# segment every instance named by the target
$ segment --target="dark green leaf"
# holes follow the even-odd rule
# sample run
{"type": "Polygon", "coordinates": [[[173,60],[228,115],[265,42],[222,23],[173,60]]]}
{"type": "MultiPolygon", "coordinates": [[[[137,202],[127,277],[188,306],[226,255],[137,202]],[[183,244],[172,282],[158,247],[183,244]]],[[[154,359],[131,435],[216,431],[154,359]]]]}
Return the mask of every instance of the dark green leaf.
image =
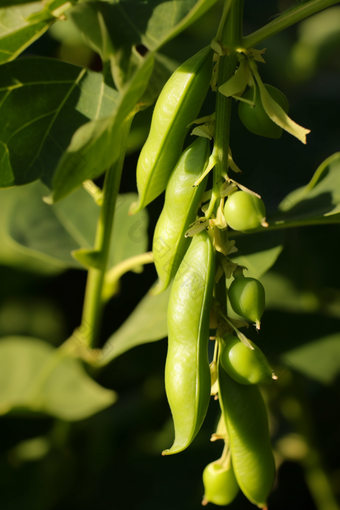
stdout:
{"type": "MultiPolygon", "coordinates": [[[[12,206],[12,212],[9,222],[9,234],[21,250],[30,255],[62,268],[70,267],[83,268],[71,255],[71,251],[80,249],[91,250],[94,243],[97,223],[99,217],[100,209],[89,194],[83,189],[79,189],[71,196],[55,205],[49,206],[42,201],[42,197],[46,190],[39,182],[26,187],[17,195],[17,199],[12,206]]],[[[144,252],[147,247],[147,233],[148,219],[147,212],[144,210],[134,216],[128,216],[128,210],[132,202],[136,199],[136,195],[132,193],[119,195],[117,199],[108,268],[128,258],[144,252]]]]}
{"type": "Polygon", "coordinates": [[[327,223],[340,223],[340,153],[336,153],[324,161],[317,169],[309,184],[292,192],[284,199],[279,208],[282,212],[272,218],[267,219],[271,227],[276,228],[280,228],[327,223]]]}
{"type": "MultiPolygon", "coordinates": [[[[0,187],[7,187],[31,182],[39,178],[50,187],[55,169],[62,155],[70,143],[73,133],[81,126],[93,119],[102,119],[112,114],[116,106],[117,92],[104,84],[102,75],[58,60],[48,59],[28,58],[6,64],[1,68],[0,81],[0,159],[2,166],[0,177],[0,187]]],[[[67,171],[72,175],[77,176],[79,165],[85,164],[81,156],[75,153],[72,161],[68,160],[67,171]]]]}
{"type": "Polygon", "coordinates": [[[113,75],[116,79],[117,86],[122,86],[130,77],[136,65],[136,51],[143,47],[150,51],[155,52],[167,42],[186,28],[213,6],[216,0],[184,0],[180,2],[163,2],[159,0],[130,2],[109,0],[100,2],[88,2],[77,5],[70,13],[71,18],[82,32],[89,45],[102,56],[102,60],[112,60],[113,75]]]}
{"type": "Polygon", "coordinates": [[[314,341],[285,353],[285,361],[294,369],[302,373],[308,377],[315,379],[325,384],[331,384],[336,376],[340,373],[340,334],[336,333],[314,341]]]}
{"type": "Polygon", "coordinates": [[[137,346],[163,339],[167,336],[167,312],[170,289],[170,287],[162,293],[156,296],[152,296],[148,294],[143,298],[136,308],[125,322],[108,340],[104,346],[102,352],[99,362],[100,365],[105,365],[123,353],[137,346]]]}
{"type": "Polygon", "coordinates": [[[43,413],[69,421],[80,420],[86,418],[111,405],[116,399],[115,393],[100,386],[88,376],[79,360],[67,357],[66,352],[55,348],[41,340],[25,337],[8,337],[1,340],[0,347],[0,414],[5,414],[11,411],[20,410],[29,410],[35,412],[43,413]]]}
{"type": "Polygon", "coordinates": [[[284,239],[283,235],[278,232],[262,232],[264,233],[247,234],[242,236],[236,237],[236,246],[239,251],[231,256],[232,260],[240,265],[244,266],[248,269],[243,273],[247,276],[255,278],[259,278],[269,270],[274,264],[283,249],[284,239]]]}

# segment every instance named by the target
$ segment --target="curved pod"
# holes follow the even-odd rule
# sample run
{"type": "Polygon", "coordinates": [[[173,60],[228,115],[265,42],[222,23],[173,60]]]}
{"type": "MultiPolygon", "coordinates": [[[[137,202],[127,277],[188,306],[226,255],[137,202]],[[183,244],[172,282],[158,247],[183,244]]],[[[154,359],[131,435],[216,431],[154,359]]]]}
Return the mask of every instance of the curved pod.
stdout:
{"type": "Polygon", "coordinates": [[[169,180],[166,190],[164,207],[159,218],[155,229],[153,241],[153,250],[155,266],[159,277],[159,282],[152,294],[158,294],[167,288],[171,280],[175,275],[177,270],[190,243],[190,239],[183,237],[191,222],[195,221],[198,206],[206,186],[207,179],[201,182],[199,186],[193,187],[194,183],[202,174],[207,164],[210,153],[208,138],[198,138],[183,152],[169,180]]]}
{"type": "Polygon", "coordinates": [[[263,399],[257,385],[242,385],[235,382],[220,366],[219,371],[219,393],[222,410],[226,424],[230,445],[234,473],[239,486],[247,498],[253,503],[262,508],[266,507],[266,501],[271,490],[275,477],[275,464],[270,442],[267,413],[263,399]]]}
{"type": "Polygon", "coordinates": [[[138,202],[133,204],[130,209],[130,214],[134,214],[151,202],[165,190],[170,175],[180,156],[184,140],[188,130],[188,126],[197,116],[208,91],[212,73],[212,53],[210,47],[206,47],[181,65],[172,75],[164,87],[155,105],[149,135],[140,154],[137,165],[137,185],[139,196],[138,202]]]}
{"type": "Polygon", "coordinates": [[[266,357],[258,346],[256,346],[253,342],[249,341],[253,348],[252,350],[241,342],[238,338],[232,335],[228,335],[223,341],[220,357],[221,364],[224,369],[234,380],[240,384],[271,384],[273,375],[272,370],[266,357]]]}
{"type": "Polygon", "coordinates": [[[209,405],[211,384],[208,354],[209,330],[209,321],[215,274],[215,261],[212,243],[206,231],[202,231],[193,238],[189,248],[185,255],[174,280],[170,295],[168,311],[168,349],[165,372],[165,386],[168,400],[173,417],[175,432],[175,440],[173,446],[169,449],[164,451],[163,455],[173,454],[182,451],[193,441],[203,422],[209,405]]]}

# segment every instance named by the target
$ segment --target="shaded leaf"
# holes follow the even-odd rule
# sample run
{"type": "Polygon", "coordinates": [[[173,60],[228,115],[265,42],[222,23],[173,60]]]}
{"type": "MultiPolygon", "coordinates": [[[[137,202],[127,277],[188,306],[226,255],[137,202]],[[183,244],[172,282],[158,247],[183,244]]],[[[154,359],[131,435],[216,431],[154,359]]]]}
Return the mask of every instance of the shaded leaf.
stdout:
{"type": "Polygon", "coordinates": [[[279,207],[282,212],[272,218],[268,219],[270,226],[282,228],[303,225],[308,225],[324,223],[340,223],[340,153],[336,153],[324,161],[317,169],[309,184],[290,193],[282,202],[279,207]]]}
{"type": "Polygon", "coordinates": [[[336,376],[340,373],[340,334],[336,333],[314,341],[285,353],[285,361],[289,363],[291,367],[309,377],[317,380],[324,384],[331,384],[336,376]]]}
{"type": "Polygon", "coordinates": [[[41,340],[25,337],[8,337],[0,340],[0,414],[5,414],[14,410],[28,410],[54,416],[69,421],[80,420],[86,418],[111,405],[116,399],[115,393],[100,386],[88,376],[79,360],[66,357],[65,352],[54,348],[41,340]]]}
{"type": "Polygon", "coordinates": [[[213,6],[216,0],[184,0],[180,2],[163,2],[159,0],[153,0],[149,2],[128,2],[111,0],[103,2],[88,2],[79,4],[69,12],[73,21],[83,34],[89,45],[102,56],[103,60],[112,59],[113,74],[118,80],[117,87],[123,86],[132,74],[135,68],[137,56],[135,48],[142,45],[149,51],[156,52],[167,42],[181,32],[213,6]]]}
{"type": "Polygon", "coordinates": [[[123,353],[137,346],[163,339],[167,336],[167,309],[171,286],[157,296],[146,295],[141,301],[129,317],[119,329],[108,339],[103,348],[101,356],[98,363],[101,365],[105,365],[123,353]]]}
{"type": "MultiPolygon", "coordinates": [[[[71,251],[80,249],[91,250],[94,243],[96,230],[100,209],[89,194],[83,189],[79,189],[70,197],[57,204],[50,206],[44,203],[41,198],[46,189],[39,183],[33,183],[22,190],[13,203],[8,225],[9,233],[19,248],[30,255],[64,268],[68,267],[83,268],[71,255],[71,251]]],[[[126,258],[145,252],[147,245],[147,235],[148,215],[144,209],[135,217],[128,216],[127,212],[130,205],[136,198],[136,193],[118,195],[117,199],[108,269],[126,258]]]]}
{"type": "Polygon", "coordinates": [[[8,234],[8,223],[11,216],[12,209],[20,200],[25,190],[24,188],[18,187],[13,189],[0,190],[0,215],[1,219],[0,224],[0,263],[5,265],[22,267],[26,271],[30,271],[43,274],[47,274],[59,272],[62,269],[46,260],[38,259],[30,254],[27,249],[24,253],[21,247],[14,243],[8,234]]]}
{"type": "Polygon", "coordinates": [[[259,278],[269,270],[274,264],[283,249],[284,237],[278,232],[267,232],[265,231],[260,233],[248,234],[236,237],[236,246],[239,251],[231,256],[232,261],[244,266],[249,269],[243,274],[248,277],[259,278]]]}

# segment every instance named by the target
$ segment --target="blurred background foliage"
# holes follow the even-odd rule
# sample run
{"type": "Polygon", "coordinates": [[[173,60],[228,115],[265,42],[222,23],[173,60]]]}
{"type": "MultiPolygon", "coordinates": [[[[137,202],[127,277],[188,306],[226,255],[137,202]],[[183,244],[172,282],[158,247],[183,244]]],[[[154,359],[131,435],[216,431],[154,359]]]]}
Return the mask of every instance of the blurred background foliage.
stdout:
{"type": "MultiPolygon", "coordinates": [[[[201,431],[189,449],[177,456],[162,458],[160,452],[171,444],[173,436],[172,422],[164,391],[164,367],[167,347],[165,339],[130,349],[99,370],[86,369],[99,385],[117,393],[115,405],[79,421],[47,417],[43,414],[11,413],[0,419],[0,505],[6,510],[112,509],[199,510],[203,491],[201,477],[204,466],[221,455],[221,445],[209,441],[218,419],[218,404],[213,400],[201,431]]],[[[249,334],[269,357],[279,378],[264,394],[269,407],[272,438],[279,469],[274,489],[269,498],[269,508],[273,510],[290,509],[335,510],[340,508],[340,438],[339,434],[340,350],[340,226],[335,224],[293,228],[280,232],[278,257],[272,268],[261,277],[267,293],[267,307],[259,336],[253,330],[249,334]]],[[[243,171],[242,183],[261,194],[269,213],[274,213],[282,200],[289,192],[308,183],[318,166],[329,156],[340,150],[340,51],[340,6],[335,6],[275,36],[260,46],[267,48],[264,64],[260,69],[263,80],[281,89],[289,99],[291,118],[311,130],[306,147],[285,133],[279,141],[257,137],[247,132],[238,119],[237,108],[233,108],[231,144],[235,161],[243,171]]],[[[14,213],[20,214],[20,205],[31,186],[0,191],[0,336],[32,337],[45,340],[52,346],[59,346],[80,323],[86,273],[75,266],[70,270],[48,257],[39,258],[8,237],[8,226],[14,213]]],[[[77,28],[69,20],[54,25],[22,55],[40,55],[59,59],[97,71],[101,71],[101,59],[84,42],[77,28]]],[[[157,277],[152,265],[146,265],[142,274],[127,273],[121,280],[119,293],[107,304],[101,340],[102,344],[122,325],[157,277]]],[[[222,5],[219,1],[207,14],[161,50],[173,62],[183,61],[213,39],[221,14],[222,5]]],[[[139,150],[147,135],[152,107],[136,116],[131,133],[120,193],[136,192],[135,169],[139,150]]],[[[245,0],[245,36],[293,5],[290,0],[252,2],[245,0]]],[[[151,249],[152,234],[164,199],[160,197],[148,207],[149,222],[143,217],[138,232],[144,249],[151,249]]],[[[254,508],[241,493],[229,508],[254,508]]],[[[212,94],[204,104],[202,115],[214,111],[212,94]]]]}

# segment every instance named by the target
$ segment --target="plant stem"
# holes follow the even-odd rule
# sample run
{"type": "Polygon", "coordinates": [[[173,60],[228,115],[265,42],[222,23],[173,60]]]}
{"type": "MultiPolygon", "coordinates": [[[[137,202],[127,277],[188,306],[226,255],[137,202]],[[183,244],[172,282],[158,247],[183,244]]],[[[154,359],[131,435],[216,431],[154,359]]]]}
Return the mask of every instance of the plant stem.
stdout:
{"type": "Polygon", "coordinates": [[[116,201],[120,184],[129,130],[133,119],[133,115],[127,118],[122,126],[121,152],[119,158],[114,164],[106,173],[103,190],[103,202],[97,226],[96,236],[94,249],[101,253],[101,269],[90,268],[88,274],[83,310],[82,323],[79,329],[85,346],[89,347],[93,347],[98,341],[104,305],[103,292],[103,287],[108,261],[116,201]]]}
{"type": "Polygon", "coordinates": [[[244,48],[248,49],[256,46],[263,41],[302,20],[326,8],[338,3],[338,0],[313,0],[288,10],[271,22],[260,29],[245,37],[242,44],[244,48]]]}
{"type": "Polygon", "coordinates": [[[108,271],[105,277],[105,284],[103,290],[103,297],[105,301],[113,296],[117,288],[119,280],[125,273],[132,270],[137,266],[148,264],[154,262],[153,252],[147,252],[129,258],[121,262],[108,271]]]}

